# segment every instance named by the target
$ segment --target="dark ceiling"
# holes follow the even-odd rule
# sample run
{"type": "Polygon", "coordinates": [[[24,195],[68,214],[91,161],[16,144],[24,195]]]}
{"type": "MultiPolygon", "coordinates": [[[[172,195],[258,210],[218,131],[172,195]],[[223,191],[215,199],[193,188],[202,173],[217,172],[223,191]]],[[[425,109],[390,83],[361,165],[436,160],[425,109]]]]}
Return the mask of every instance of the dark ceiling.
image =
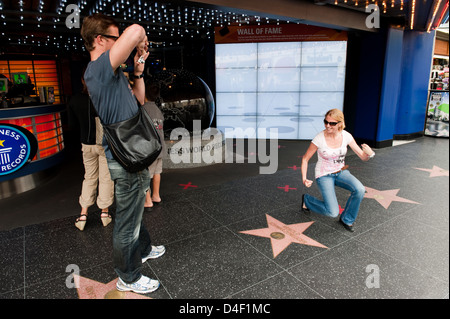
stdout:
{"type": "MultiPolygon", "coordinates": [[[[84,52],[78,22],[67,17],[76,12],[68,5],[73,4],[78,8],[81,19],[95,12],[100,12],[114,16],[123,28],[132,23],[138,23],[147,28],[150,40],[154,41],[153,47],[168,47],[178,45],[185,41],[203,40],[214,37],[214,27],[235,24],[256,24],[297,23],[295,19],[271,17],[258,13],[201,4],[190,1],[102,0],[90,1],[79,0],[0,0],[0,52],[46,52],[50,50],[55,53],[66,52],[84,52]]],[[[294,0],[313,2],[317,5],[337,6],[350,10],[366,11],[366,4],[378,4],[381,17],[392,20],[408,29],[411,24],[411,15],[413,3],[415,4],[415,12],[413,28],[420,31],[426,31],[431,20],[430,30],[434,29],[440,21],[448,21],[448,0],[338,0],[294,0]]]]}

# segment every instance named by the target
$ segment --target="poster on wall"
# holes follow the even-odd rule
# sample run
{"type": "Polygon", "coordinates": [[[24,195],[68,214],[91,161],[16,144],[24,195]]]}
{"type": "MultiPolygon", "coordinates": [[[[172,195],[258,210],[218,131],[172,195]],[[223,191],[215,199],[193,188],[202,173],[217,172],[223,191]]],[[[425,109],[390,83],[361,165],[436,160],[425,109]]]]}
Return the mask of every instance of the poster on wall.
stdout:
{"type": "Polygon", "coordinates": [[[430,90],[428,105],[427,118],[425,130],[425,135],[431,136],[444,137],[449,137],[449,91],[435,90],[430,90]]]}
{"type": "Polygon", "coordinates": [[[347,41],[347,31],[342,31],[309,25],[297,24],[282,24],[278,25],[255,25],[235,26],[215,27],[215,44],[226,43],[277,42],[282,42],[329,41],[347,41]]]}

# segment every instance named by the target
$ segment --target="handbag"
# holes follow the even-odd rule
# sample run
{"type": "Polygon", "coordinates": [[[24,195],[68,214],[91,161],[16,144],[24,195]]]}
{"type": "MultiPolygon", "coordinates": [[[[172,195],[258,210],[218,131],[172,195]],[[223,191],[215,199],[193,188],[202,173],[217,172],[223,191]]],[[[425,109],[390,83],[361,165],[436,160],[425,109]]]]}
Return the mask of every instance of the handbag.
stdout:
{"type": "Polygon", "coordinates": [[[152,120],[143,107],[139,106],[139,110],[135,116],[123,121],[111,124],[104,124],[102,121],[103,132],[114,159],[127,171],[133,173],[147,169],[158,157],[162,149],[162,147],[159,135],[155,128],[152,120]]]}

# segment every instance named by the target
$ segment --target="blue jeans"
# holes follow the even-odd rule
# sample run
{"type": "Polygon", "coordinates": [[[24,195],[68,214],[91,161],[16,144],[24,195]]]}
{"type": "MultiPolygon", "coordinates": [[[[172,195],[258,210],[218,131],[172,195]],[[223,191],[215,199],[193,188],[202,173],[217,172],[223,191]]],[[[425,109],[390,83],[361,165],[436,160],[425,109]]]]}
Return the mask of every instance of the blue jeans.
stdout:
{"type": "Polygon", "coordinates": [[[304,195],[304,202],[307,208],[317,213],[331,217],[337,217],[339,214],[339,205],[336,197],[335,186],[337,186],[350,191],[351,194],[347,201],[345,208],[340,218],[346,225],[352,225],[358,214],[361,202],[365,194],[365,188],[360,181],[353,176],[348,170],[345,170],[335,174],[329,174],[318,178],[316,181],[323,197],[323,201],[307,194],[304,195]]]}
{"type": "Polygon", "coordinates": [[[136,173],[128,173],[116,160],[107,159],[111,178],[115,184],[116,213],[113,234],[113,255],[114,269],[121,279],[126,283],[133,283],[141,278],[142,257],[148,255],[151,250],[151,241],[150,236],[142,221],[146,193],[150,184],[150,178],[148,170],[144,170],[136,173]]]}

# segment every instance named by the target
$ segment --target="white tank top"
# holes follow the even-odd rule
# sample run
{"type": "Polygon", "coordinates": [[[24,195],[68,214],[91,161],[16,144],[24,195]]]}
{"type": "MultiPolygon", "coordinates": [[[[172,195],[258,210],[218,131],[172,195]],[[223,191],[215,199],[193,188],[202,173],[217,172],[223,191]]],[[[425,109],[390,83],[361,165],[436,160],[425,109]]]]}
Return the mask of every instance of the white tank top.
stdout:
{"type": "Polygon", "coordinates": [[[324,131],[320,132],[312,141],[318,148],[317,152],[318,156],[318,160],[315,167],[315,179],[333,173],[340,170],[345,164],[345,158],[347,151],[347,146],[353,139],[352,135],[346,131],[344,129],[341,133],[343,137],[341,146],[337,148],[330,148],[327,144],[325,138],[324,131]]]}

